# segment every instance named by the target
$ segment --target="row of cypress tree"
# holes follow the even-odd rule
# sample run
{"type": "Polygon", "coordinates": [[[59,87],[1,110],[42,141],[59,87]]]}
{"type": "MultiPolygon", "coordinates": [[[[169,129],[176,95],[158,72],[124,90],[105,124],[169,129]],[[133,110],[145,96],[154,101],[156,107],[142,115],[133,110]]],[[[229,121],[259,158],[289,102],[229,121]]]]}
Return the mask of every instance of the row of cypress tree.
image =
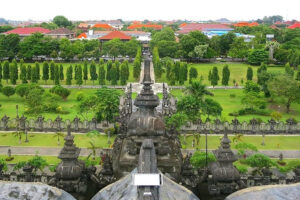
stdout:
{"type": "Polygon", "coordinates": [[[42,79],[46,84],[48,80],[52,80],[54,85],[59,85],[61,81],[66,80],[66,85],[72,85],[72,80],[76,80],[75,81],[77,85],[81,85],[88,80],[93,80],[93,86],[96,79],[100,85],[105,85],[107,80],[113,85],[117,85],[120,80],[120,85],[125,85],[129,77],[129,64],[127,60],[121,63],[118,61],[114,62],[110,60],[105,64],[104,60],[101,59],[98,66],[93,60],[90,64],[84,61],[83,66],[80,64],[75,64],[75,66],[69,65],[64,73],[64,68],[62,64],[58,64],[53,62],[42,62],[42,70],[40,67],[40,63],[37,62],[32,65],[25,65],[23,59],[18,63],[14,59],[10,64],[7,60],[3,63],[0,63],[0,83],[3,78],[6,82],[10,81],[11,84],[16,85],[19,78],[23,84],[28,82],[37,83],[42,79]]]}

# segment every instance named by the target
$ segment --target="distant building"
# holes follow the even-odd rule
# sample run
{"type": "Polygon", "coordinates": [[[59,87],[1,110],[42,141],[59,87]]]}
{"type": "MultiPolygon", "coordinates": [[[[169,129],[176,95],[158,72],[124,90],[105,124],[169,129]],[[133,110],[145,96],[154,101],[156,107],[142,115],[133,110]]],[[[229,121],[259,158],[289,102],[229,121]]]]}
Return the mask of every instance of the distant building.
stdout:
{"type": "Polygon", "coordinates": [[[227,25],[221,24],[213,24],[189,23],[191,24],[186,24],[182,26],[181,26],[179,31],[177,31],[177,34],[187,34],[192,31],[200,31],[202,32],[209,37],[211,37],[215,35],[221,35],[226,34],[234,29],[232,29],[232,28],[227,25]]]}
{"type": "Polygon", "coordinates": [[[252,27],[260,25],[256,22],[248,23],[250,22],[239,22],[235,24],[232,25],[235,27],[252,27]]]}
{"type": "Polygon", "coordinates": [[[86,39],[90,40],[91,39],[96,39],[101,38],[105,36],[106,36],[112,32],[119,32],[123,34],[124,37],[124,34],[131,37],[132,39],[133,37],[135,38],[139,41],[144,44],[145,43],[149,43],[151,39],[151,33],[142,31],[99,31],[89,30],[88,33],[83,33],[77,36],[76,38],[79,39],[86,39]]]}
{"type": "Polygon", "coordinates": [[[89,26],[89,24],[85,23],[81,23],[78,25],[78,29],[80,29],[86,31],[88,30],[89,26]]]}
{"type": "Polygon", "coordinates": [[[152,24],[133,24],[129,26],[128,25],[127,29],[132,30],[136,30],[144,28],[150,28],[158,30],[160,30],[164,27],[162,25],[152,24]]]}
{"type": "Polygon", "coordinates": [[[46,35],[50,36],[50,37],[59,39],[60,38],[66,38],[70,39],[75,38],[76,34],[70,30],[66,28],[58,28],[60,29],[53,30],[47,33],[46,35]]]}
{"type": "Polygon", "coordinates": [[[39,33],[46,34],[50,32],[50,30],[40,27],[27,27],[23,28],[18,28],[2,33],[6,35],[9,34],[17,34],[22,38],[29,36],[35,33],[39,33]]]}
{"type": "Polygon", "coordinates": [[[103,29],[110,30],[115,29],[113,27],[108,24],[96,24],[94,25],[90,28],[95,29],[103,29]]]}
{"type": "Polygon", "coordinates": [[[111,32],[99,38],[100,42],[103,42],[118,38],[123,41],[129,41],[132,37],[128,35],[125,34],[125,33],[118,31],[111,31],[111,32]]]}
{"type": "Polygon", "coordinates": [[[300,28],[300,23],[296,23],[287,27],[290,29],[300,28]]]}

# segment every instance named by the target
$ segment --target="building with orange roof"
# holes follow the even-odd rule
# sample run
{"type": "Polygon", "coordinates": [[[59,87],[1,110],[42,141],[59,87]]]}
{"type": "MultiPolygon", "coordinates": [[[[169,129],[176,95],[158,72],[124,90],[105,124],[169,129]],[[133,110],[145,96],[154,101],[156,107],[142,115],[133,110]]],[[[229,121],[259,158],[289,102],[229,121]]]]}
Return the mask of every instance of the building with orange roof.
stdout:
{"type": "Polygon", "coordinates": [[[235,24],[232,25],[235,27],[252,27],[260,25],[256,22],[248,23],[250,22],[239,22],[235,24]]]}
{"type": "Polygon", "coordinates": [[[300,28],[300,23],[296,23],[287,27],[290,29],[300,28]]]}
{"type": "Polygon", "coordinates": [[[87,39],[88,38],[86,33],[82,33],[75,38],[79,39],[87,39]]]}
{"type": "Polygon", "coordinates": [[[106,41],[107,41],[118,38],[119,39],[123,41],[129,41],[132,37],[127,35],[124,33],[120,31],[112,31],[107,34],[99,38],[99,39],[101,42],[106,41]]]}
{"type": "Polygon", "coordinates": [[[94,25],[90,28],[95,29],[104,29],[111,30],[114,28],[108,24],[96,24],[94,25]]]}
{"type": "Polygon", "coordinates": [[[181,28],[187,25],[186,23],[182,23],[184,24],[180,24],[179,27],[181,28]]]}
{"type": "Polygon", "coordinates": [[[128,25],[127,29],[135,30],[143,28],[152,28],[157,30],[161,30],[163,27],[162,25],[152,24],[133,24],[129,26],[128,25]]]}

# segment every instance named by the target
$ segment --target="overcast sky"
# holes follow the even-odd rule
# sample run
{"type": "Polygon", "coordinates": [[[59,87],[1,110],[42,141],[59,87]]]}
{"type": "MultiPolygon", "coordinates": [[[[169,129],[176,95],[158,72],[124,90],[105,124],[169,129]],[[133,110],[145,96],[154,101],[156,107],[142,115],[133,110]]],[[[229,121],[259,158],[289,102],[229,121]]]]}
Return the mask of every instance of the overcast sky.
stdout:
{"type": "Polygon", "coordinates": [[[300,4],[300,0],[146,0],[58,0],[0,0],[0,18],[16,20],[50,20],[57,15],[63,15],[72,20],[114,19],[120,18],[124,20],[142,20],[146,19],[153,20],[171,20],[176,19],[203,20],[225,18],[232,20],[250,20],[272,15],[281,15],[289,20],[294,19],[300,20],[300,11],[299,13],[300,4]]]}

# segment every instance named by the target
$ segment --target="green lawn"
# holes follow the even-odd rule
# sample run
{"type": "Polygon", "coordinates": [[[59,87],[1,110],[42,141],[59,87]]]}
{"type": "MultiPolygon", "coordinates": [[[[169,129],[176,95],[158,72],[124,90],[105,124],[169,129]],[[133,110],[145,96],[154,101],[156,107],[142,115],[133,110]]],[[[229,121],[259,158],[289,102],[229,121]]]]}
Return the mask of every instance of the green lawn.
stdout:
{"type": "MultiPolygon", "coordinates": [[[[39,134],[29,133],[29,142],[27,143],[24,142],[25,138],[25,135],[23,135],[21,144],[18,143],[18,138],[11,133],[0,133],[0,145],[11,146],[24,146],[45,147],[62,147],[64,142],[63,138],[61,138],[61,144],[58,146],[57,142],[57,138],[52,134],[39,134]]],[[[299,142],[300,144],[300,136],[285,136],[282,135],[278,136],[265,136],[265,146],[261,146],[262,136],[243,136],[243,141],[252,144],[256,146],[260,149],[271,149],[280,150],[284,149],[289,150],[296,149],[300,149],[299,142]]],[[[104,135],[97,136],[92,138],[82,134],[75,134],[75,144],[79,147],[90,147],[90,141],[93,141],[95,145],[99,148],[106,148],[111,147],[111,144],[107,144],[108,142],[108,136],[104,135]]],[[[222,136],[212,136],[208,135],[208,149],[216,149],[220,144],[220,139],[222,136]]],[[[192,140],[195,138],[191,135],[186,137],[186,145],[184,142],[184,137],[183,134],[180,138],[184,148],[192,149],[192,140]]],[[[200,144],[194,148],[205,148],[205,137],[201,134],[200,140],[200,144]]],[[[111,143],[113,143],[114,137],[113,135],[111,138],[111,143]]],[[[231,139],[234,136],[230,136],[231,139]]]]}
{"type": "MultiPolygon", "coordinates": [[[[300,145],[299,147],[300,140],[300,136],[287,136],[281,135],[279,136],[265,136],[265,145],[263,146],[261,145],[262,141],[262,136],[243,136],[242,138],[243,142],[250,143],[256,146],[258,149],[263,150],[271,150],[269,149],[276,150],[300,150],[300,145]]],[[[209,136],[208,134],[208,149],[215,149],[219,147],[220,145],[220,140],[222,137],[222,135],[218,136],[209,136]]],[[[188,149],[192,149],[192,141],[194,138],[194,136],[186,136],[186,145],[184,145],[184,136],[181,135],[181,143],[188,149]]],[[[200,141],[200,142],[198,146],[196,144],[195,148],[205,149],[205,136],[201,134],[200,141]]],[[[232,140],[234,136],[230,136],[228,137],[232,140]]],[[[235,144],[231,143],[232,148],[234,149],[234,145],[235,144]]]]}
{"type": "MultiPolygon", "coordinates": [[[[229,116],[229,113],[234,112],[236,112],[244,107],[245,106],[241,104],[241,99],[243,95],[243,90],[241,89],[217,89],[213,90],[209,90],[214,93],[214,96],[208,98],[211,98],[219,102],[223,108],[222,117],[225,120],[230,121],[235,118],[233,116],[229,116]],[[235,95],[235,97],[230,97],[230,93],[231,94],[235,95]]],[[[300,104],[296,104],[294,103],[291,107],[292,110],[288,115],[285,111],[285,106],[282,104],[276,104],[276,106],[273,104],[268,103],[268,108],[270,112],[274,111],[274,107],[279,109],[275,111],[280,111],[281,112],[283,116],[281,120],[285,120],[291,117],[296,119],[300,121],[300,104]]],[[[239,121],[248,121],[253,118],[260,118],[264,121],[270,120],[270,116],[252,115],[246,115],[244,116],[238,116],[239,121]]],[[[184,94],[184,90],[179,90],[175,89],[177,90],[171,90],[171,94],[178,98],[179,100],[184,94]]]]}
{"type": "MultiPolygon", "coordinates": [[[[190,67],[194,67],[197,69],[198,73],[198,79],[197,77],[198,81],[202,75],[203,79],[203,83],[206,85],[211,85],[208,79],[209,70],[212,70],[215,65],[218,69],[220,79],[217,85],[221,85],[222,75],[222,71],[224,64],[228,64],[230,71],[230,78],[229,85],[234,85],[232,80],[234,80],[239,84],[237,85],[242,85],[241,82],[242,78],[244,83],[245,83],[247,79],[246,78],[247,68],[250,66],[253,68],[253,80],[256,81],[257,77],[257,70],[259,66],[251,66],[251,65],[244,63],[235,63],[227,62],[229,63],[223,62],[225,63],[210,63],[192,64],[188,64],[188,69],[192,68],[190,67]]],[[[268,70],[270,72],[284,72],[284,67],[275,66],[273,67],[269,67],[268,70]]],[[[166,78],[166,74],[164,72],[161,78],[161,79],[156,80],[156,82],[168,82],[166,78]]],[[[189,83],[187,80],[184,84],[184,85],[188,85],[189,83]]]]}
{"type": "MultiPolygon", "coordinates": [[[[12,155],[12,156],[14,159],[10,161],[6,161],[7,164],[15,164],[22,161],[28,162],[27,161],[33,158],[33,156],[17,155],[12,155]]],[[[47,162],[50,165],[56,165],[60,163],[62,161],[56,156],[42,156],[47,162]]],[[[7,155],[0,155],[0,159],[6,159],[7,157],[7,155]]],[[[79,158],[80,160],[84,160],[88,157],[84,157],[80,156],[79,158]]],[[[97,157],[96,158],[97,163],[99,163],[101,158],[97,157]]]]}
{"type": "MultiPolygon", "coordinates": [[[[73,76],[72,85],[76,85],[76,81],[74,80],[75,66],[76,65],[81,64],[81,65],[83,69],[83,63],[61,63],[57,63],[60,67],[60,64],[64,65],[63,66],[64,72],[64,80],[59,83],[62,85],[66,85],[66,73],[67,69],[71,64],[73,67],[73,76]]],[[[43,62],[39,63],[40,67],[40,79],[38,82],[39,84],[44,85],[52,85],[54,84],[53,80],[48,80],[46,83],[42,78],[42,74],[43,62]]],[[[129,64],[129,77],[128,82],[136,82],[136,81],[133,76],[133,65],[131,64],[129,64]]],[[[90,62],[88,65],[88,80],[83,82],[83,85],[93,85],[93,81],[90,80],[90,70],[89,72],[90,62]]],[[[5,85],[10,84],[10,82],[8,79],[8,84],[6,80],[2,80],[2,84],[5,85]]],[[[96,64],[96,72],[98,75],[99,68],[99,64],[96,64]]],[[[25,63],[26,66],[30,65],[34,67],[35,63],[25,63]]],[[[99,85],[98,80],[95,80],[94,83],[95,85],[99,85]]],[[[112,84],[108,81],[106,81],[106,85],[110,85],[112,84]]],[[[21,84],[21,80],[17,80],[17,84],[21,84]]],[[[105,63],[105,70],[107,66],[105,63]]],[[[117,83],[120,84],[120,82],[117,83]]],[[[19,72],[20,74],[20,69],[19,72]]],[[[49,63],[50,65],[50,62],[49,63]]]]}
{"type": "MultiPolygon", "coordinates": [[[[53,135],[55,134],[44,134],[28,133],[28,137],[29,141],[28,143],[25,143],[25,135],[23,134],[22,138],[22,142],[23,143],[19,144],[19,139],[12,134],[14,133],[0,133],[0,145],[17,146],[23,146],[44,147],[61,147],[65,144],[63,138],[60,138],[60,145],[58,145],[57,139],[58,138],[53,135]]],[[[96,147],[101,148],[107,148],[111,146],[112,145],[107,144],[109,138],[105,135],[100,135],[96,137],[89,137],[86,135],[80,134],[76,134],[74,140],[75,144],[79,147],[90,147],[90,140],[91,142],[92,140],[96,147]]],[[[115,136],[111,137],[111,141],[113,142],[114,138],[114,137],[115,136]]]]}
{"type": "MultiPolygon", "coordinates": [[[[77,106],[79,102],[76,99],[78,93],[81,92],[85,94],[87,96],[95,94],[95,93],[97,89],[69,89],[71,90],[71,94],[70,95],[66,101],[62,100],[58,103],[63,109],[64,110],[69,112],[69,114],[59,114],[62,119],[68,119],[73,120],[76,116],[76,115],[82,119],[84,119],[78,113],[78,111],[77,106]]],[[[2,105],[0,108],[0,118],[2,118],[5,114],[11,118],[15,118],[16,116],[16,105],[20,106],[19,107],[19,115],[22,115],[26,109],[24,99],[15,94],[9,98],[0,93],[0,104],[2,105]]],[[[40,113],[45,117],[46,121],[48,119],[54,119],[59,115],[55,113],[40,113]]],[[[31,118],[30,117],[34,118],[37,116],[27,116],[27,117],[31,118]]],[[[121,92],[122,94],[122,90],[117,90],[121,92]]],[[[90,118],[93,116],[91,115],[88,117],[90,118]]]]}

